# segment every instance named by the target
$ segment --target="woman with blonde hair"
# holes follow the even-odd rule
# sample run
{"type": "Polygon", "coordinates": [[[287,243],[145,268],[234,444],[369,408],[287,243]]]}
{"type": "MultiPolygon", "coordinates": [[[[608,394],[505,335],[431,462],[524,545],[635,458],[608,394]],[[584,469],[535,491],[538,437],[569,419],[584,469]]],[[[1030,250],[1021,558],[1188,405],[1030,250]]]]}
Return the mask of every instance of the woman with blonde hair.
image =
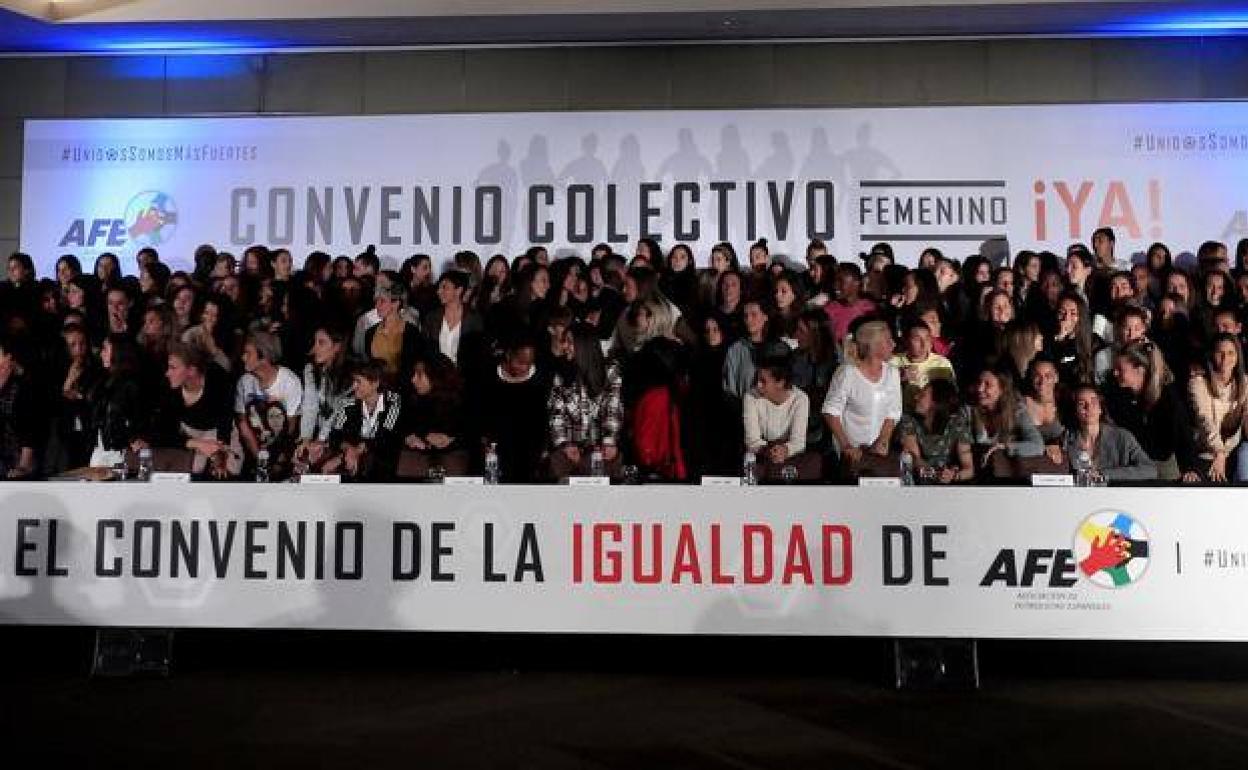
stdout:
{"type": "Polygon", "coordinates": [[[614,357],[626,357],[640,349],[647,341],[662,337],[679,339],[676,329],[678,319],[674,306],[661,295],[656,293],[646,299],[634,302],[622,316],[616,327],[610,348],[614,357]]]}
{"type": "Polygon", "coordinates": [[[868,321],[857,328],[845,341],[847,361],[834,374],[821,410],[845,471],[851,475],[859,473],[866,453],[885,458],[889,453],[893,431],[902,415],[902,398],[899,371],[888,362],[895,347],[888,325],[882,321],[868,321]]]}

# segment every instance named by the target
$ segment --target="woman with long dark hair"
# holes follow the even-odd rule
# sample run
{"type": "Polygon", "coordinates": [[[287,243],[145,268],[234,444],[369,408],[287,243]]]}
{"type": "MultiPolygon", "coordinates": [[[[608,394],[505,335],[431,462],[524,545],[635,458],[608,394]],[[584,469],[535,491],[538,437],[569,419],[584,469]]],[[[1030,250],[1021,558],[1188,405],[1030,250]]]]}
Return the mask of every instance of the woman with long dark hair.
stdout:
{"type": "Polygon", "coordinates": [[[746,452],[752,453],[762,476],[769,479],[782,478],[789,468],[797,481],[812,481],[819,479],[822,473],[822,459],[819,453],[810,451],[806,433],[809,422],[810,402],[805,392],[793,386],[789,357],[775,357],[761,361],[757,369],[756,389],[746,395],[743,405],[744,441],[746,452]]]}
{"type": "Polygon", "coordinates": [[[924,386],[916,395],[912,409],[903,416],[897,428],[902,451],[909,452],[921,477],[943,484],[971,480],[974,476],[974,465],[969,427],[961,407],[957,385],[951,381],[936,379],[924,386]]]}
{"type": "Polygon", "coordinates": [[[123,335],[113,334],[106,337],[99,353],[104,375],[90,396],[95,445],[90,461],[91,467],[112,467],[124,460],[126,450],[132,449],[146,427],[150,406],[140,386],[139,371],[139,350],[133,341],[123,335]]]}
{"type": "Polygon", "coordinates": [[[94,264],[93,273],[101,289],[106,290],[120,284],[124,277],[119,260],[115,254],[106,252],[99,255],[94,264]]]}
{"type": "Polygon", "coordinates": [[[433,265],[431,257],[426,254],[416,254],[404,261],[399,272],[403,284],[407,289],[411,304],[423,317],[424,313],[437,307],[438,303],[435,286],[433,265]]]}
{"type": "Polygon", "coordinates": [[[585,475],[591,472],[591,456],[594,451],[601,451],[607,475],[616,477],[621,466],[620,447],[624,419],[621,368],[618,361],[605,362],[597,336],[590,331],[564,329],[559,341],[547,411],[551,449],[549,459],[550,474],[558,482],[572,475],[585,475]]]}
{"type": "Polygon", "coordinates": [[[468,473],[470,458],[464,400],[464,381],[453,361],[440,354],[431,352],[415,364],[410,382],[411,387],[404,408],[401,433],[405,447],[399,456],[398,474],[401,478],[418,480],[437,476],[430,471],[440,467],[442,475],[461,476],[468,473]]]}
{"type": "Polygon", "coordinates": [[[203,350],[214,364],[226,372],[233,371],[241,334],[235,322],[234,305],[226,296],[213,294],[205,298],[196,316],[198,321],[182,335],[182,341],[198,347],[203,350]]]}
{"type": "Polygon", "coordinates": [[[973,449],[978,458],[978,467],[986,472],[993,467],[994,454],[1012,458],[1038,457],[1044,452],[1044,441],[1026,408],[1017,398],[1015,387],[1011,376],[988,369],[980,374],[975,386],[973,402],[966,408],[973,449]]]}
{"type": "Polygon", "coordinates": [[[1131,432],[1156,464],[1159,479],[1166,481],[1182,480],[1190,483],[1199,481],[1192,430],[1186,407],[1161,353],[1152,342],[1144,341],[1129,345],[1119,351],[1114,359],[1113,372],[1116,386],[1110,389],[1106,400],[1105,409],[1115,424],[1131,432]]]}
{"type": "Polygon", "coordinates": [[[1074,470],[1079,470],[1083,464],[1080,458],[1086,457],[1090,462],[1090,469],[1108,481],[1147,481],[1157,478],[1157,469],[1152,459],[1141,447],[1134,435],[1129,431],[1107,422],[1101,395],[1093,385],[1084,383],[1073,390],[1073,426],[1065,435],[1065,452],[1074,470]]]}
{"type": "MultiPolygon", "coordinates": [[[[794,386],[803,390],[813,405],[822,405],[839,362],[836,346],[829,327],[826,314],[820,308],[809,308],[801,312],[796,325],[795,336],[797,346],[792,355],[792,379],[794,386]]],[[[807,443],[821,453],[829,449],[823,419],[818,409],[812,409],[807,432],[807,443]]]]}
{"type": "Polygon", "coordinates": [[[104,373],[91,348],[90,339],[84,327],[78,324],[70,324],[63,329],[63,354],[57,368],[60,390],[54,413],[54,420],[43,465],[44,472],[50,476],[87,465],[92,453],[94,437],[91,431],[91,405],[88,398],[102,379],[104,373]]]}
{"type": "Polygon", "coordinates": [[[549,310],[548,295],[551,290],[550,272],[546,266],[531,262],[514,273],[514,293],[495,306],[493,316],[486,319],[486,326],[492,338],[500,339],[520,328],[536,332],[545,328],[549,310]]]}
{"type": "Polygon", "coordinates": [[[646,237],[638,240],[635,252],[635,260],[641,260],[651,268],[657,272],[661,272],[665,267],[664,251],[656,239],[646,237]]]}
{"type": "Polygon", "coordinates": [[[1206,359],[1199,372],[1188,381],[1188,393],[1197,433],[1197,448],[1203,476],[1209,481],[1217,483],[1248,481],[1248,445],[1243,441],[1245,422],[1248,417],[1248,379],[1244,372],[1241,347],[1236,335],[1223,333],[1215,336],[1209,344],[1206,359]]]}
{"type": "Polygon", "coordinates": [[[670,250],[666,267],[661,273],[659,284],[660,290],[687,316],[692,316],[698,307],[698,274],[692,251],[686,244],[677,244],[670,250]]]}
{"type": "Polygon", "coordinates": [[[738,402],[754,387],[756,378],[755,367],[757,362],[769,357],[787,354],[789,348],[776,336],[772,321],[760,300],[750,299],[744,305],[745,333],[728,350],[725,361],[723,375],[723,389],[728,396],[738,402]]]}
{"type": "Polygon", "coordinates": [[[329,439],[333,414],[337,403],[348,394],[351,387],[347,356],[347,338],[344,330],[333,324],[322,322],[315,331],[308,361],[305,365],[302,378],[303,394],[300,411],[300,440],[296,450],[296,460],[306,459],[312,463],[318,462],[329,439]]]}
{"type": "Polygon", "coordinates": [[[723,389],[722,381],[725,356],[734,339],[730,332],[730,323],[721,315],[713,312],[703,320],[701,343],[694,348],[693,357],[690,395],[687,413],[691,434],[699,438],[690,445],[689,465],[693,475],[723,475],[735,473],[740,459],[734,449],[740,444],[741,427],[723,389]]]}
{"type": "Polygon", "coordinates": [[[1095,350],[1088,307],[1082,296],[1073,291],[1068,291],[1059,298],[1056,309],[1057,326],[1053,335],[1047,340],[1045,352],[1056,362],[1062,383],[1068,387],[1092,381],[1094,376],[1093,361],[1095,350]]]}
{"type": "Polygon", "coordinates": [[[777,333],[782,339],[795,340],[797,322],[804,309],[806,300],[804,288],[796,273],[786,270],[772,281],[772,298],[775,310],[774,320],[777,326],[777,333]]]}

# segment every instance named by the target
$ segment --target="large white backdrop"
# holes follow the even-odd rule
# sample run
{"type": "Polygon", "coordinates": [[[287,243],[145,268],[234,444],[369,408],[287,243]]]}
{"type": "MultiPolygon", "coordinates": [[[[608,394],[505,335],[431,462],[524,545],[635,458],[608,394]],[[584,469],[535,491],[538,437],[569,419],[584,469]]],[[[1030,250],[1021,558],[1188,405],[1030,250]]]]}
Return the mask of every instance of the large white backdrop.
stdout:
{"type": "Polygon", "coordinates": [[[1205,240],[1248,236],[1243,180],[1248,177],[1248,103],[1176,103],[1171,104],[801,110],[540,113],[399,116],[27,121],[25,131],[21,243],[45,272],[62,252],[88,258],[107,250],[127,255],[153,244],[176,266],[187,267],[195,246],[205,242],[236,251],[251,243],[290,247],[298,259],[313,249],[355,255],[371,243],[394,262],[419,251],[447,260],[458,249],[513,255],[534,242],[586,255],[594,243],[606,240],[628,254],[639,234],[657,234],[664,245],[689,242],[703,264],[714,241],[729,240],[741,250],[757,237],[769,238],[773,252],[800,257],[810,236],[824,237],[838,256],[854,256],[876,239],[894,241],[902,261],[913,262],[922,246],[937,245],[955,257],[978,251],[984,239],[1007,236],[1012,248],[1045,247],[1059,251],[1103,224],[1116,227],[1123,256],[1162,239],[1180,253],[1205,240]]]}
{"type": "Polygon", "coordinates": [[[0,488],[0,623],[564,632],[944,636],[1248,641],[1248,615],[1240,610],[1248,567],[1248,529],[1241,490],[732,488],[652,487],[647,488],[228,485],[95,484],[11,483],[0,488]]]}

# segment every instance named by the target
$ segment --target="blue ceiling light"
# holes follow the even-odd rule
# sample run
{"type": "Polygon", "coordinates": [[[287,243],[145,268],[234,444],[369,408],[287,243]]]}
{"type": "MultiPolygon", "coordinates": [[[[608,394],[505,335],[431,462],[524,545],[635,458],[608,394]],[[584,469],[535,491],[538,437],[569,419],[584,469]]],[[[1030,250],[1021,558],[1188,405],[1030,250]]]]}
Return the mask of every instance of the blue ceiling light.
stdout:
{"type": "Polygon", "coordinates": [[[231,51],[264,49],[284,47],[281,40],[260,38],[242,31],[229,29],[219,24],[163,23],[112,25],[83,31],[93,32],[92,39],[93,50],[101,52],[140,53],[227,53],[231,51]]]}
{"type": "Polygon", "coordinates": [[[1102,35],[1145,36],[1238,35],[1248,33],[1248,8],[1232,10],[1185,10],[1139,15],[1109,22],[1098,26],[1094,31],[1102,35]]]}
{"type": "Polygon", "coordinates": [[[98,41],[97,50],[106,51],[159,53],[160,52],[196,52],[219,53],[225,51],[269,47],[261,43],[233,41],[177,40],[154,40],[150,39],[130,40],[118,40],[105,39],[98,41]]]}

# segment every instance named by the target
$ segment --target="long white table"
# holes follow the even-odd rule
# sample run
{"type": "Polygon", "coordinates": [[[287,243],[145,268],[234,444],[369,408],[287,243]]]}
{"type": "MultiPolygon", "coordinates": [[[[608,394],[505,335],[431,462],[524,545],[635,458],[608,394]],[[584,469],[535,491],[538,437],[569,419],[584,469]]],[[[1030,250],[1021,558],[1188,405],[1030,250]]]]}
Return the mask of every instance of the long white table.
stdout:
{"type": "Polygon", "coordinates": [[[1248,585],[1248,493],[1230,489],[1123,489],[756,487],[460,487],[424,485],[102,484],[43,482],[0,484],[0,622],[14,624],[698,634],[752,634],[1233,640],[1248,639],[1248,614],[1238,610],[1248,585]]]}

